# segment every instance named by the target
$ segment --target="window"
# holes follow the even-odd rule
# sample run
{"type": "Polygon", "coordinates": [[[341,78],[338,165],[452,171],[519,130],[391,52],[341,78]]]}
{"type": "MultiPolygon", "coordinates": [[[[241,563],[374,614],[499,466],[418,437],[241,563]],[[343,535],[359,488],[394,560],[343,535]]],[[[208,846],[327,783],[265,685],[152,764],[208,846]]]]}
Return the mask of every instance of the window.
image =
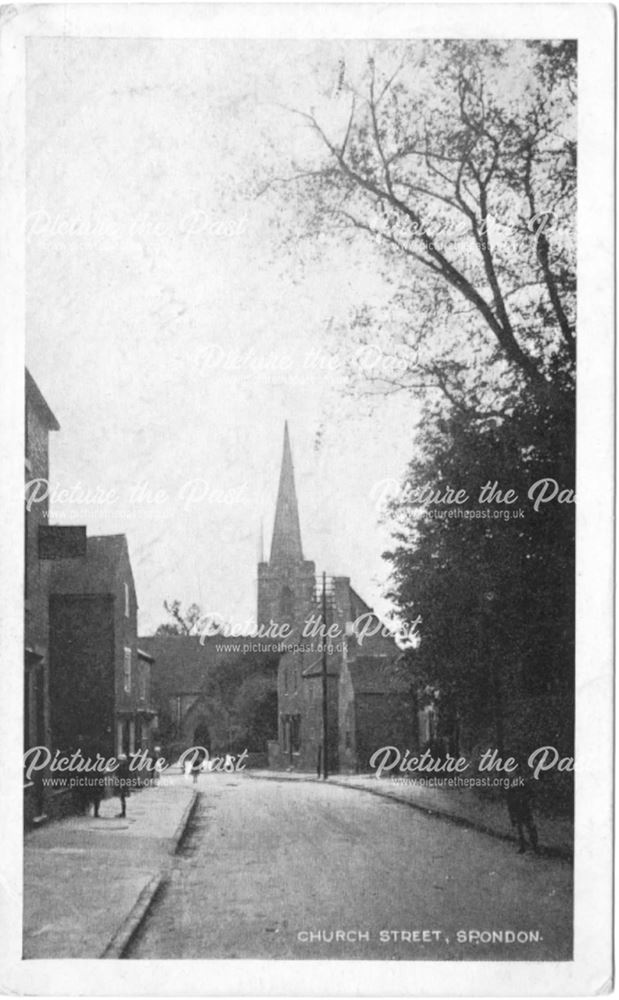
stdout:
{"type": "Polygon", "coordinates": [[[294,594],[290,587],[286,585],[282,589],[280,597],[280,613],[282,622],[291,623],[294,616],[294,594]]]}
{"type": "Polygon", "coordinates": [[[125,610],[124,612],[126,618],[130,618],[130,599],[129,586],[125,581],[124,586],[125,610]]]}
{"type": "Polygon", "coordinates": [[[124,651],[124,689],[125,693],[131,693],[131,649],[125,646],[124,651]]]}
{"type": "Polygon", "coordinates": [[[283,752],[290,754],[299,754],[301,746],[301,725],[300,715],[281,715],[280,718],[281,723],[282,747],[283,752]]]}
{"type": "Polygon", "coordinates": [[[290,745],[292,753],[299,753],[301,748],[300,728],[300,715],[293,715],[290,719],[290,745]]]}
{"type": "Polygon", "coordinates": [[[143,663],[140,670],[139,683],[139,696],[142,701],[146,701],[148,697],[148,667],[143,663]]]}

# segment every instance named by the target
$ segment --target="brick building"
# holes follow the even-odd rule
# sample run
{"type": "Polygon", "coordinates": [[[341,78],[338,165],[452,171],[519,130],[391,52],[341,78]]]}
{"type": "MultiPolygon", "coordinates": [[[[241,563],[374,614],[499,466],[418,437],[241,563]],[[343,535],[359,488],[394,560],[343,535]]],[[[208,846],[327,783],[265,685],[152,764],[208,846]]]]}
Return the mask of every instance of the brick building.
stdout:
{"type": "Polygon", "coordinates": [[[402,652],[372,610],[355,591],[348,576],[330,577],[326,585],[327,623],[322,623],[322,581],[316,578],[314,562],[304,560],[289,434],[286,424],[270,559],[258,564],[258,621],[291,624],[293,631],[280,660],[278,672],[278,738],[269,744],[269,765],[312,771],[317,769],[323,740],[323,654],[326,658],[327,686],[327,744],[329,771],[367,769],[368,752],[399,738],[407,748],[413,744],[416,727],[414,706],[398,665],[402,652]],[[331,630],[325,641],[324,630],[331,630]],[[377,677],[371,683],[372,671],[377,677]]]}
{"type": "MultiPolygon", "coordinates": [[[[49,511],[46,486],[49,478],[49,433],[59,430],[59,424],[30,373],[27,369],[25,375],[25,469],[24,596],[24,749],[40,745],[51,747],[49,699],[48,598],[51,568],[49,561],[39,559],[39,528],[48,525],[49,511]],[[34,484],[40,480],[40,489],[34,484]]],[[[45,810],[41,785],[26,781],[25,792],[25,821],[31,821],[45,810]]]]}
{"type": "Polygon", "coordinates": [[[409,683],[393,667],[393,661],[388,655],[359,656],[355,659],[344,658],[339,679],[339,758],[340,770],[350,772],[367,771],[372,754],[382,746],[392,745],[402,748],[412,748],[418,746],[418,735],[415,729],[416,718],[409,683]]]}
{"type": "MultiPolygon", "coordinates": [[[[67,748],[79,745],[81,736],[98,743],[106,754],[132,753],[138,748],[143,737],[143,721],[155,715],[148,691],[140,687],[137,633],[137,602],[126,537],[122,535],[88,537],[85,556],[59,560],[53,563],[49,608],[51,680],[50,687],[51,720],[57,746],[67,748]]],[[[153,666],[149,653],[141,658],[142,670],[153,666]]]]}
{"type": "MultiPolygon", "coordinates": [[[[151,745],[157,720],[153,699],[152,671],[154,662],[150,654],[137,648],[137,602],[126,539],[123,535],[86,538],[85,526],[49,525],[49,434],[60,426],[30,372],[25,370],[25,392],[24,661],[24,750],[41,745],[51,751],[75,748],[81,743],[98,744],[109,756],[151,745]]],[[[27,825],[72,810],[72,794],[65,788],[44,788],[44,772],[38,772],[33,780],[25,780],[24,818],[27,825]]]]}
{"type": "MultiPolygon", "coordinates": [[[[84,526],[54,526],[49,524],[49,432],[59,430],[59,424],[28,369],[25,374],[25,481],[24,556],[24,642],[25,664],[24,687],[24,750],[37,746],[44,746],[51,752],[58,746],[54,729],[50,698],[53,676],[49,638],[49,603],[54,561],[69,556],[76,557],[86,552],[86,530],[84,526]]],[[[38,772],[33,780],[25,780],[24,819],[27,824],[63,814],[71,807],[70,798],[62,789],[44,788],[44,772],[38,772]]]]}

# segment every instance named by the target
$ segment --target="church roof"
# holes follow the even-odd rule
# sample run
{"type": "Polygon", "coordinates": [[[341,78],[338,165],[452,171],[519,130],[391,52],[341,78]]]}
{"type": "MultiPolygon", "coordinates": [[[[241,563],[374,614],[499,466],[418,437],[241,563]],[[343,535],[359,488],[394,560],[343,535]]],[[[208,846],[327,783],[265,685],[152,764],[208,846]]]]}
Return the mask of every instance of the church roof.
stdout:
{"type": "Polygon", "coordinates": [[[298,562],[303,560],[300,526],[288,425],[286,420],[284,431],[283,453],[271,548],[270,559],[271,564],[298,562]]]}
{"type": "MultiPolygon", "coordinates": [[[[209,670],[224,663],[232,664],[249,658],[238,649],[243,642],[243,638],[222,636],[205,636],[202,642],[200,636],[173,635],[138,636],[139,648],[154,658],[154,676],[159,690],[164,696],[199,693],[203,688],[209,670]]],[[[257,656],[273,656],[272,644],[256,639],[250,639],[253,645],[264,645],[264,651],[257,656]]]]}

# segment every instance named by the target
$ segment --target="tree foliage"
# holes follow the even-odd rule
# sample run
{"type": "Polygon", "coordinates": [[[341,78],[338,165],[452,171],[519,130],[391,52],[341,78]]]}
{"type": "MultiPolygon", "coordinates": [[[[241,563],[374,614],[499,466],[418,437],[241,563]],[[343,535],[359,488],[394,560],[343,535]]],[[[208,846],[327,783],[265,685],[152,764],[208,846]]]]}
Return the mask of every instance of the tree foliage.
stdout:
{"type": "Polygon", "coordinates": [[[238,733],[237,739],[252,752],[266,753],[267,741],[277,738],[278,725],[277,693],[276,673],[269,676],[255,675],[246,679],[238,690],[234,705],[235,720],[238,733]]]}
{"type": "Polygon", "coordinates": [[[310,235],[328,234],[366,248],[369,242],[381,250],[382,274],[393,290],[388,306],[362,302],[351,320],[352,332],[360,340],[370,339],[401,361],[396,374],[375,376],[379,389],[413,388],[433,391],[482,413],[508,412],[524,386],[550,399],[573,382],[575,354],[575,269],[574,230],[576,189],[575,46],[571,43],[433,41],[404,44],[380,43],[361,71],[348,74],[345,63],[339,65],[337,93],[320,110],[293,109],[317,141],[308,155],[294,158],[290,172],[267,183],[292,203],[310,235]]]}
{"type": "Polygon", "coordinates": [[[164,608],[172,620],[158,626],[155,634],[159,636],[164,635],[190,635],[195,634],[203,619],[201,608],[195,603],[190,604],[187,609],[183,612],[181,602],[176,599],[171,601],[164,601],[164,608]]]}
{"type": "Polygon", "coordinates": [[[573,427],[556,421],[551,409],[530,405],[517,408],[510,421],[484,423],[452,416],[428,424],[421,437],[419,454],[409,467],[403,492],[391,499],[390,512],[397,526],[394,548],[386,555],[393,567],[392,597],[405,620],[421,615],[421,646],[412,656],[418,679],[435,684],[465,719],[480,718],[491,710],[495,670],[503,687],[505,715],[523,695],[557,697],[568,714],[573,706],[575,559],[575,509],[572,501],[573,427]],[[445,497],[446,488],[465,491],[469,499],[465,504],[416,502],[422,488],[445,497]],[[487,483],[497,483],[502,494],[511,489],[517,497],[511,502],[479,502],[480,491],[487,483]],[[541,480],[553,480],[559,487],[546,487],[547,502],[535,504],[541,480]]]}

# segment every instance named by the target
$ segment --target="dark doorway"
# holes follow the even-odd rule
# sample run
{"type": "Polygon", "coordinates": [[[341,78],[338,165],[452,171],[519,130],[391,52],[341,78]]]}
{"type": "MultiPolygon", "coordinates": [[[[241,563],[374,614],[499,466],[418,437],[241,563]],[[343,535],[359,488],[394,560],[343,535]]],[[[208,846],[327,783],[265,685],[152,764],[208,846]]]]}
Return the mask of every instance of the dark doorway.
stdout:
{"type": "Polygon", "coordinates": [[[207,724],[204,720],[200,720],[197,724],[194,731],[193,746],[202,746],[210,753],[211,746],[210,745],[210,736],[207,724]]]}

